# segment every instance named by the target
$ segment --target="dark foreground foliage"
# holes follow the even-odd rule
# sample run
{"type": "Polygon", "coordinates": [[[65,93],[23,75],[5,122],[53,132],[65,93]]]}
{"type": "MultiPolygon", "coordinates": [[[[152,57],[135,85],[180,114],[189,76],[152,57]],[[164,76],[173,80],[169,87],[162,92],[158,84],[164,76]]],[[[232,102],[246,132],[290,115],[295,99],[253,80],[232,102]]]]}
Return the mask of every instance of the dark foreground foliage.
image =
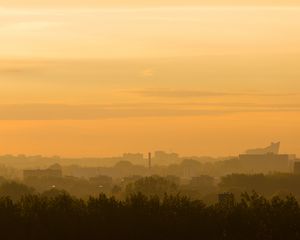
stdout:
{"type": "Polygon", "coordinates": [[[0,231],[1,239],[42,240],[78,240],[101,239],[105,240],[134,239],[142,240],[205,239],[300,239],[300,209],[297,201],[292,196],[285,199],[275,198],[268,200],[254,193],[250,195],[244,194],[241,201],[232,205],[220,205],[206,206],[200,201],[192,201],[185,197],[179,196],[165,196],[161,200],[157,197],[148,198],[140,194],[133,195],[123,202],[101,195],[97,198],[91,198],[87,201],[74,198],[66,194],[62,194],[50,197],[35,195],[29,195],[16,202],[6,198],[0,198],[0,231]]]}

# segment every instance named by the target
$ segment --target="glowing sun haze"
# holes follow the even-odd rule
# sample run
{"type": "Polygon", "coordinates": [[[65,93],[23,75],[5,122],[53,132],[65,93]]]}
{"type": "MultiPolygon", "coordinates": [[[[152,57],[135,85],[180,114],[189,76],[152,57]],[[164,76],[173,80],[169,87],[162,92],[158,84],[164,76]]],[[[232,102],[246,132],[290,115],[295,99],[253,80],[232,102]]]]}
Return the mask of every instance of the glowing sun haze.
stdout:
{"type": "Polygon", "coordinates": [[[283,152],[300,153],[299,147],[300,93],[300,9],[295,1],[246,1],[242,2],[221,0],[209,1],[117,1],[36,1],[0,0],[0,154],[35,154],[77,156],[97,156],[118,155],[124,152],[146,152],[160,149],[176,151],[184,155],[211,155],[215,156],[237,154],[248,148],[267,145],[271,141],[282,141],[283,152]]]}

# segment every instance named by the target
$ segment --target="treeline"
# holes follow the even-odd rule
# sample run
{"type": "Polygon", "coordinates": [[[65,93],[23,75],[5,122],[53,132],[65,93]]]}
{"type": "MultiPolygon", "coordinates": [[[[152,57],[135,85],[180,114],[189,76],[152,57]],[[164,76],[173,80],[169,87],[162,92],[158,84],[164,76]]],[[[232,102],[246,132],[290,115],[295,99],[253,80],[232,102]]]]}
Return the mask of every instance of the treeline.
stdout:
{"type": "MultiPolygon", "coordinates": [[[[81,198],[86,198],[91,195],[96,196],[100,193],[104,193],[108,195],[113,195],[120,199],[124,199],[130,194],[140,192],[146,195],[164,195],[164,193],[173,194],[180,193],[195,199],[200,199],[208,203],[216,203],[218,193],[226,191],[234,193],[237,198],[243,192],[250,192],[254,190],[268,198],[278,195],[284,197],[291,193],[300,201],[300,174],[270,173],[272,174],[232,174],[224,176],[220,178],[216,178],[206,175],[198,175],[190,179],[180,178],[174,175],[164,176],[155,175],[146,177],[138,176],[130,176],[119,179],[114,179],[110,177],[101,175],[89,179],[70,177],[55,178],[51,177],[47,177],[26,179],[23,183],[39,192],[43,192],[54,187],[58,189],[63,189],[71,194],[81,198]]],[[[0,181],[0,197],[2,192],[1,184],[4,180],[0,181]]]]}
{"type": "Polygon", "coordinates": [[[149,240],[182,239],[264,239],[300,239],[300,208],[298,203],[292,196],[282,199],[274,197],[270,201],[255,193],[250,194],[243,194],[240,201],[230,204],[217,204],[209,206],[198,200],[192,200],[180,195],[171,196],[167,195],[161,198],[154,196],[150,197],[140,194],[135,194],[122,201],[103,195],[92,197],[85,201],[71,196],[66,193],[62,193],[54,196],[28,195],[15,202],[7,197],[0,198],[0,225],[1,239],[42,240],[77,240],[102,239],[106,240],[129,239],[149,240]]]}
{"type": "Polygon", "coordinates": [[[131,176],[120,179],[113,179],[107,176],[99,176],[88,179],[71,177],[37,177],[25,179],[24,181],[18,182],[11,181],[0,177],[0,196],[9,196],[14,200],[19,200],[25,194],[29,194],[38,193],[47,195],[54,192],[49,190],[66,191],[72,195],[85,200],[92,196],[97,196],[102,193],[108,196],[113,196],[120,200],[124,200],[129,196],[133,194],[141,193],[147,196],[157,195],[161,197],[165,194],[174,195],[179,194],[184,195],[194,200],[201,200],[208,204],[215,204],[218,200],[218,194],[224,192],[232,192],[238,200],[242,192],[250,192],[255,191],[269,199],[275,196],[279,196],[283,198],[291,194],[299,201],[300,199],[300,175],[294,174],[273,173],[268,175],[258,174],[246,175],[248,174],[233,174],[227,175],[221,178],[215,178],[205,175],[198,176],[191,179],[184,179],[174,176],[161,176],[155,175],[146,177],[138,176],[131,176]]]}
{"type": "Polygon", "coordinates": [[[235,193],[236,196],[238,196],[243,192],[247,191],[247,192],[255,190],[266,197],[270,198],[273,196],[279,196],[283,197],[288,195],[292,193],[300,201],[300,174],[272,173],[274,174],[232,174],[222,177],[218,185],[220,191],[229,191],[235,193]]]}

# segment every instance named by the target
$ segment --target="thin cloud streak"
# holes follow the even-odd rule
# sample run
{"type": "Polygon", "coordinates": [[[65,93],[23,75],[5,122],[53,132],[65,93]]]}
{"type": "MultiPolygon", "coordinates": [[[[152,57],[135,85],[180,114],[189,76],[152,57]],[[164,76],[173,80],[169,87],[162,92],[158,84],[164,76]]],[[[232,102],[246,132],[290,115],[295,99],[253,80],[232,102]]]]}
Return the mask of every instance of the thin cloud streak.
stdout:
{"type": "Polygon", "coordinates": [[[11,1],[0,0],[0,6],[17,7],[55,7],[67,7],[71,8],[80,7],[139,7],[174,6],[296,6],[300,4],[294,0],[279,0],[275,1],[269,0],[257,0],[253,1],[247,0],[242,1],[230,0],[209,0],[211,1],[203,0],[150,0],[108,0],[101,1],[97,0],[84,0],[86,1],[78,0],[45,0],[41,1],[33,0],[26,0],[26,2],[23,0],[9,0],[11,1]]]}
{"type": "Polygon", "coordinates": [[[137,104],[95,105],[74,105],[52,104],[28,104],[0,105],[0,120],[90,120],[116,118],[156,117],[187,116],[222,115],[240,113],[263,112],[300,112],[300,104],[291,105],[293,104],[274,104],[250,105],[245,104],[245,108],[242,104],[221,104],[219,105],[206,103],[205,107],[209,106],[212,108],[204,108],[192,106],[185,106],[180,108],[171,104],[158,103],[156,104],[137,104]],[[217,105],[219,108],[215,109],[217,105]]]}
{"type": "Polygon", "coordinates": [[[219,92],[209,91],[187,90],[181,90],[161,89],[148,89],[144,90],[137,90],[129,91],[130,93],[140,95],[146,97],[151,97],[172,98],[189,98],[208,97],[229,96],[264,96],[268,97],[291,96],[295,96],[300,94],[298,93],[274,93],[252,92],[219,92]]]}

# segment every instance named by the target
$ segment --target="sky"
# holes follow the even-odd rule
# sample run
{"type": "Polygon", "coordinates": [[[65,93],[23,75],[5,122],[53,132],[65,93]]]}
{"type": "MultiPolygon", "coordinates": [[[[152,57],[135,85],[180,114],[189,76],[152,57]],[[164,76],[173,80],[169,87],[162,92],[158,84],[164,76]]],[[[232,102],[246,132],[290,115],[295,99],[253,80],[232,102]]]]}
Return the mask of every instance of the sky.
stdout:
{"type": "Polygon", "coordinates": [[[300,6],[294,1],[238,1],[217,0],[213,1],[117,1],[66,1],[42,1],[0,0],[0,154],[32,154],[72,156],[116,156],[126,152],[146,152],[158,150],[174,151],[186,156],[199,155],[221,156],[236,155],[252,147],[266,146],[272,141],[282,141],[282,152],[299,154],[300,112],[300,6]]]}
{"type": "Polygon", "coordinates": [[[215,5],[219,6],[228,5],[266,5],[270,6],[279,5],[295,5],[299,4],[299,0],[242,0],[244,1],[236,0],[179,0],[83,0],[46,0],[42,1],[36,0],[26,0],[26,2],[23,0],[12,0],[8,1],[2,0],[0,2],[2,6],[25,7],[38,7],[42,6],[53,7],[76,7],[78,6],[83,7],[110,6],[119,7],[119,6],[123,7],[148,6],[171,6],[178,5],[182,6],[191,5],[215,5]]]}

